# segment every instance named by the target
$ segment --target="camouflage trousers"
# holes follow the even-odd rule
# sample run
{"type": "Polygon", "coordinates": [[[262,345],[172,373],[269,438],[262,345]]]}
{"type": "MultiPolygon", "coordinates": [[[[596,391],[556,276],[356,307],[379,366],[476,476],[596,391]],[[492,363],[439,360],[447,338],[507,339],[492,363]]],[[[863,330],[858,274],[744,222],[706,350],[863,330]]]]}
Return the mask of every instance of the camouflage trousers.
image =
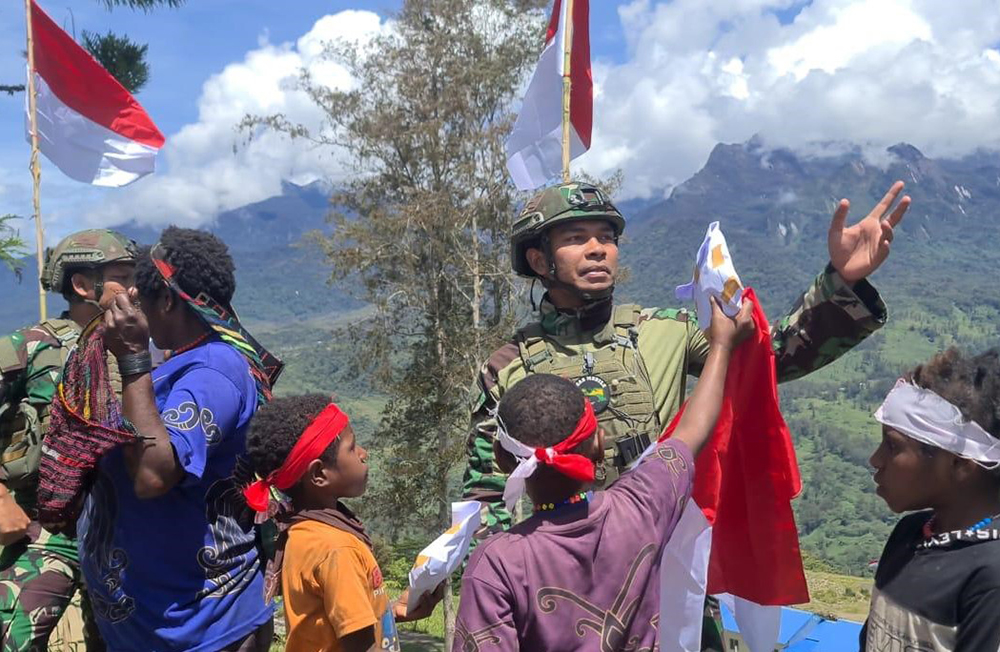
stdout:
{"type": "MultiPolygon", "coordinates": [[[[3,548],[0,558],[0,652],[45,652],[51,635],[70,602],[76,590],[83,588],[75,541],[62,536],[49,533],[33,522],[29,528],[28,537],[19,542],[3,548]]],[[[104,649],[91,614],[85,592],[82,598],[85,627],[86,649],[90,652],[104,649]]]]}

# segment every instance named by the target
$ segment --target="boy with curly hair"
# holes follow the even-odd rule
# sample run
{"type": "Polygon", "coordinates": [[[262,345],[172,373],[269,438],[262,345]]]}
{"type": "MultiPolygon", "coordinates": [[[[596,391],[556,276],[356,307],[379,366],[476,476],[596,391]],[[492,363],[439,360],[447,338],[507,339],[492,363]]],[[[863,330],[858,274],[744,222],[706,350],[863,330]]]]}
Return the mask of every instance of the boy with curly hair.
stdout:
{"type": "Polygon", "coordinates": [[[950,348],[901,377],[874,416],[882,426],[882,440],[869,461],[875,470],[876,492],[894,513],[911,512],[898,522],[886,543],[877,568],[869,615],[861,635],[861,651],[918,650],[933,652],[977,652],[1000,649],[1000,620],[996,617],[1000,592],[1000,473],[1000,355],[995,348],[974,356],[950,348]]]}
{"type": "Polygon", "coordinates": [[[268,590],[282,589],[287,627],[287,650],[294,652],[400,650],[395,623],[428,617],[443,594],[441,589],[421,601],[413,611],[406,612],[407,593],[391,603],[369,537],[360,521],[340,500],[363,495],[368,480],[367,452],[357,441],[346,414],[321,394],[277,398],[260,410],[252,422],[248,438],[248,453],[255,472],[262,478],[244,491],[248,503],[259,512],[267,512],[272,488],[280,490],[290,499],[292,510],[279,513],[276,519],[283,531],[279,537],[273,572],[268,573],[268,590]]]}

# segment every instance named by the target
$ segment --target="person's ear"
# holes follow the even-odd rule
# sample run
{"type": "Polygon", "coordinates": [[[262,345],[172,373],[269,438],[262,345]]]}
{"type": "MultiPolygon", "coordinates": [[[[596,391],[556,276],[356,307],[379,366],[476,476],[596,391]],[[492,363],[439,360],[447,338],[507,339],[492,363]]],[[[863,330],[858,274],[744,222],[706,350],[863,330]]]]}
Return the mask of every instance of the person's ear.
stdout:
{"type": "Polygon", "coordinates": [[[81,272],[76,272],[71,275],[71,284],[75,295],[84,300],[92,298],[91,294],[94,288],[94,283],[92,278],[88,274],[81,272]]]}
{"type": "Polygon", "coordinates": [[[549,274],[549,263],[548,258],[544,252],[538,248],[530,248],[525,251],[526,258],[532,270],[541,278],[548,278],[549,274]]]}
{"type": "Polygon", "coordinates": [[[170,313],[179,303],[177,295],[168,288],[164,287],[160,289],[157,301],[162,301],[164,315],[170,313]]]}
{"type": "Polygon", "coordinates": [[[951,458],[951,472],[953,480],[957,483],[964,483],[969,481],[974,478],[977,473],[981,470],[980,466],[971,460],[952,455],[951,458]]]}
{"type": "Polygon", "coordinates": [[[517,461],[513,456],[500,445],[499,441],[494,440],[493,447],[494,459],[499,470],[506,474],[512,473],[517,468],[517,461]]]}
{"type": "Polygon", "coordinates": [[[329,485],[331,481],[330,475],[327,471],[325,463],[319,459],[314,459],[307,467],[304,477],[307,484],[317,487],[325,487],[329,485]]]}

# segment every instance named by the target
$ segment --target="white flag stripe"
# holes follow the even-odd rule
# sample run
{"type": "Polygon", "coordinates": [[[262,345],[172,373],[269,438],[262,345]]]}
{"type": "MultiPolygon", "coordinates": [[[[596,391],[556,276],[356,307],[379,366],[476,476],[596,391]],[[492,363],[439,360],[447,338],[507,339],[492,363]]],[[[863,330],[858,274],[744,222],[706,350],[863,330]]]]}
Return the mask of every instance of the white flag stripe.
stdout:
{"type": "MultiPolygon", "coordinates": [[[[563,96],[563,81],[567,34],[566,25],[567,2],[561,2],[557,32],[542,53],[527,90],[513,130],[505,143],[508,170],[517,188],[525,191],[537,188],[562,174],[563,96]]],[[[570,130],[570,157],[574,159],[588,150],[571,123],[570,130]]]]}
{"type": "MultiPolygon", "coordinates": [[[[37,124],[40,151],[65,174],[75,180],[96,185],[114,187],[124,186],[154,171],[157,149],[134,141],[90,120],[66,105],[53,93],[43,78],[37,72],[34,76],[37,96],[37,124]]],[[[30,122],[26,115],[25,126],[26,136],[30,142],[30,122]]]]}
{"type": "Polygon", "coordinates": [[[712,529],[702,511],[693,500],[688,500],[678,524],[664,548],[660,570],[660,619],[658,627],[659,649],[663,652],[699,652],[701,648],[701,639],[712,537],[712,529]]]}

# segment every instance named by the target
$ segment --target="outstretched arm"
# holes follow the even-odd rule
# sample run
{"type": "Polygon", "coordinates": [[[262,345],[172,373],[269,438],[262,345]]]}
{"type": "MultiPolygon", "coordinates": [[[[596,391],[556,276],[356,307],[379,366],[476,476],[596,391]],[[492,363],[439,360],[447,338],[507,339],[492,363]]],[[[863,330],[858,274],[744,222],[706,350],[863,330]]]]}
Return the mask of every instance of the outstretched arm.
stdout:
{"type": "Polygon", "coordinates": [[[709,438],[715,426],[722,404],[726,375],[732,350],[754,331],[752,315],[753,303],[746,301],[735,318],[727,317],[713,297],[712,304],[712,318],[709,330],[709,351],[698,382],[672,438],[684,442],[695,456],[709,438]]]}

